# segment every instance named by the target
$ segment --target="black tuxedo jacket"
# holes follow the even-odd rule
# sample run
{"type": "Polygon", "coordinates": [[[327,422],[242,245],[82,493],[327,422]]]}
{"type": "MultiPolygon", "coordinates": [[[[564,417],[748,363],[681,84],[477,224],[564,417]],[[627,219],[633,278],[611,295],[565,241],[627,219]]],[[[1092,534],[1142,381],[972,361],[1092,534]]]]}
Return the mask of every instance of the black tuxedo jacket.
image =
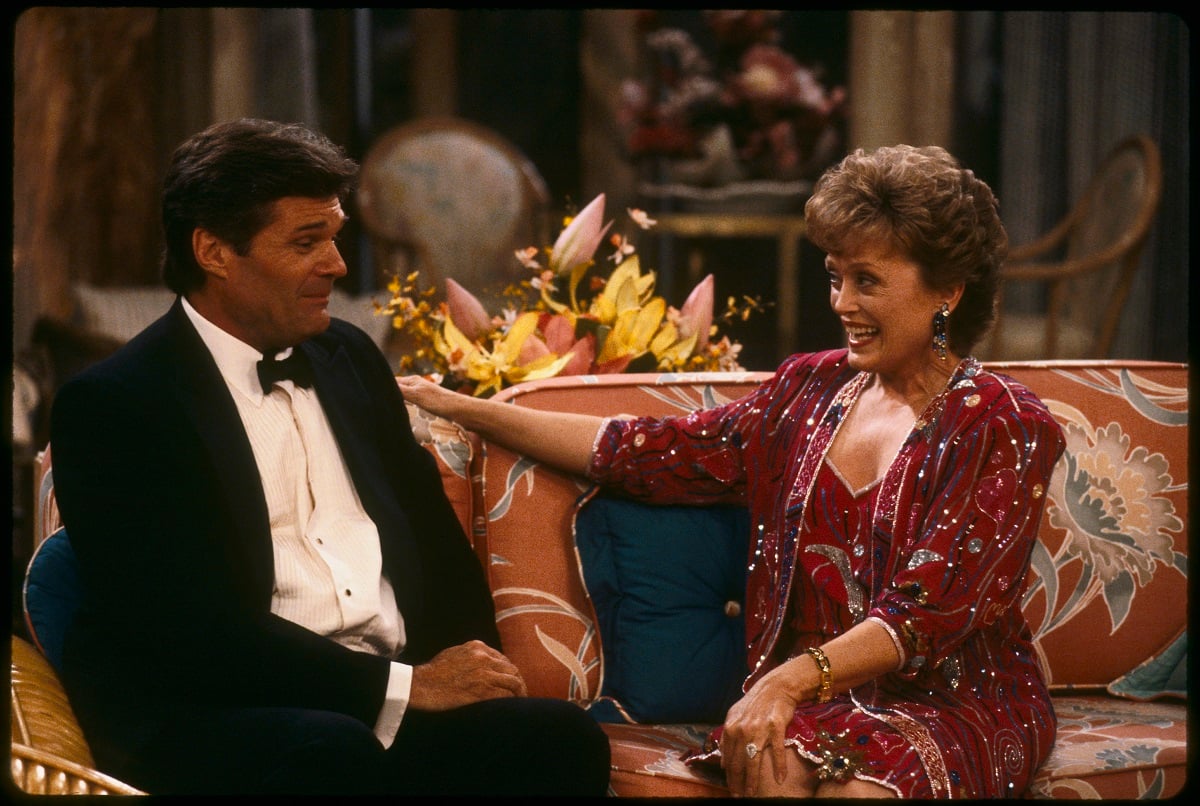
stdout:
{"type": "MultiPolygon", "coordinates": [[[[231,396],[212,357],[177,301],[168,313],[107,360],[84,371],[60,390],[53,406],[51,440],[55,495],[80,568],[85,603],[65,639],[63,681],[98,757],[113,752],[134,752],[138,741],[151,741],[157,720],[186,718],[188,708],[220,706],[297,706],[339,711],[373,726],[383,701],[388,673],[387,660],[348,649],[270,613],[273,578],[273,553],[265,499],[252,450],[231,396]]],[[[312,362],[315,391],[328,417],[362,503],[379,528],[383,561],[405,621],[408,643],[401,660],[417,665],[447,647],[475,637],[499,646],[491,599],[480,567],[444,493],[431,456],[413,438],[403,400],[385,358],[365,333],[336,319],[326,332],[299,345],[312,362]]]]}

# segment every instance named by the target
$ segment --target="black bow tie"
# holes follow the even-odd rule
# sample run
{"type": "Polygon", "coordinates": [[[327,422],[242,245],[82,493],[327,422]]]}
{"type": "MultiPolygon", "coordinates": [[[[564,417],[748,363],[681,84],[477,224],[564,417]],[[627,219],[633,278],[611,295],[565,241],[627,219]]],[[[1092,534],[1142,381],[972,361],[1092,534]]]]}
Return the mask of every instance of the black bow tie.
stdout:
{"type": "Polygon", "coordinates": [[[257,372],[264,394],[269,394],[273,385],[281,380],[291,380],[299,387],[311,387],[313,382],[311,367],[303,353],[295,348],[286,359],[278,360],[271,358],[264,358],[257,363],[257,372]]]}

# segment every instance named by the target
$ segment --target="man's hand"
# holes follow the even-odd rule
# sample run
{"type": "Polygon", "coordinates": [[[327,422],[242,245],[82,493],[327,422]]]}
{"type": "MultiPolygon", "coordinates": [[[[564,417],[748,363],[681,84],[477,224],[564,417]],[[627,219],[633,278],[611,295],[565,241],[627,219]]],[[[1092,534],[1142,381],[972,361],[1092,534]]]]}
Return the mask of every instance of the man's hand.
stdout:
{"type": "Polygon", "coordinates": [[[410,707],[427,711],[441,711],[489,699],[505,697],[522,697],[526,695],[526,686],[517,668],[502,654],[481,641],[475,640],[445,649],[427,663],[414,667],[410,698],[410,707]]]}

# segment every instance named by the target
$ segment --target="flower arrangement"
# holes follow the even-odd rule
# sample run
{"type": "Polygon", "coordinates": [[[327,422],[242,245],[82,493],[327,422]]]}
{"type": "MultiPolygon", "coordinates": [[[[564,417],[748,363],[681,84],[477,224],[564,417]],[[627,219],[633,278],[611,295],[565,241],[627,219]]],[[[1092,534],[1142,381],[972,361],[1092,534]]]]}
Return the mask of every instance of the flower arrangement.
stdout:
{"type": "MultiPolygon", "coordinates": [[[[740,344],[719,333],[720,324],[741,320],[765,306],[754,298],[728,299],[725,312],[714,318],[714,279],[709,274],[691,292],[679,310],[655,294],[655,272],[643,272],[634,244],[617,233],[608,238],[615,251],[603,261],[616,264],[607,276],[591,271],[597,264],[595,256],[613,222],[604,223],[605,196],[601,193],[576,216],[568,216],[553,246],[540,251],[536,246],[516,251],[515,258],[532,271],[532,277],[504,289],[502,296],[511,302],[499,315],[490,315],[480,299],[452,279],[446,279],[446,300],[435,306],[432,301],[436,288],[420,289],[418,272],[392,279],[388,302],[375,302],[376,314],[391,316],[393,327],[406,334],[412,348],[401,360],[400,372],[433,375],[450,387],[479,396],[489,396],[511,384],[560,375],[599,374],[642,371],[739,370],[740,344]]],[[[644,230],[657,223],[640,210],[629,209],[630,218],[644,230]]]]}
{"type": "Polygon", "coordinates": [[[621,119],[628,131],[628,153],[633,159],[666,158],[671,179],[704,186],[721,185],[744,180],[791,180],[812,178],[836,159],[841,139],[837,123],[844,109],[845,91],[842,87],[826,88],[813,67],[802,64],[780,47],[779,23],[784,12],[767,10],[704,10],[704,19],[717,44],[715,58],[709,59],[689,33],[679,28],[659,27],[652,12],[646,15],[646,43],[651,62],[646,78],[625,80],[622,86],[621,119]]]}

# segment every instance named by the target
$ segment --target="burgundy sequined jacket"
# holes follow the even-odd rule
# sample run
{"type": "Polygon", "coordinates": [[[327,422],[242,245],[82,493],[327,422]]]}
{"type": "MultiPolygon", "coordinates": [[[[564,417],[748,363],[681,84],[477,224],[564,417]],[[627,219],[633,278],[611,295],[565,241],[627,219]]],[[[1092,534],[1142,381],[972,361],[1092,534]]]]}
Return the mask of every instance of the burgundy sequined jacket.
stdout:
{"type": "MultiPolygon", "coordinates": [[[[824,586],[856,623],[869,617],[889,630],[904,661],[892,681],[956,688],[961,671],[953,658],[965,642],[975,644],[967,654],[1008,657],[999,672],[1023,679],[1041,679],[1018,601],[1052,470],[1064,447],[1063,433],[1039,399],[1015,381],[981,368],[975,359],[965,359],[919,419],[881,483],[873,526],[892,548],[870,577],[869,590],[851,576],[844,548],[823,543],[820,531],[802,529],[803,515],[820,465],[843,418],[869,377],[848,367],[845,350],[795,355],[783,363],[774,377],[743,398],[715,408],[667,419],[611,420],[601,432],[590,470],[591,479],[636,498],[663,503],[739,503],[749,507],[752,527],[745,612],[748,672],[745,689],[786,656],[789,598],[799,563],[810,574],[821,565],[825,574],[842,574],[842,584],[824,586]]],[[[853,625],[829,625],[834,634],[853,625]]]]}

